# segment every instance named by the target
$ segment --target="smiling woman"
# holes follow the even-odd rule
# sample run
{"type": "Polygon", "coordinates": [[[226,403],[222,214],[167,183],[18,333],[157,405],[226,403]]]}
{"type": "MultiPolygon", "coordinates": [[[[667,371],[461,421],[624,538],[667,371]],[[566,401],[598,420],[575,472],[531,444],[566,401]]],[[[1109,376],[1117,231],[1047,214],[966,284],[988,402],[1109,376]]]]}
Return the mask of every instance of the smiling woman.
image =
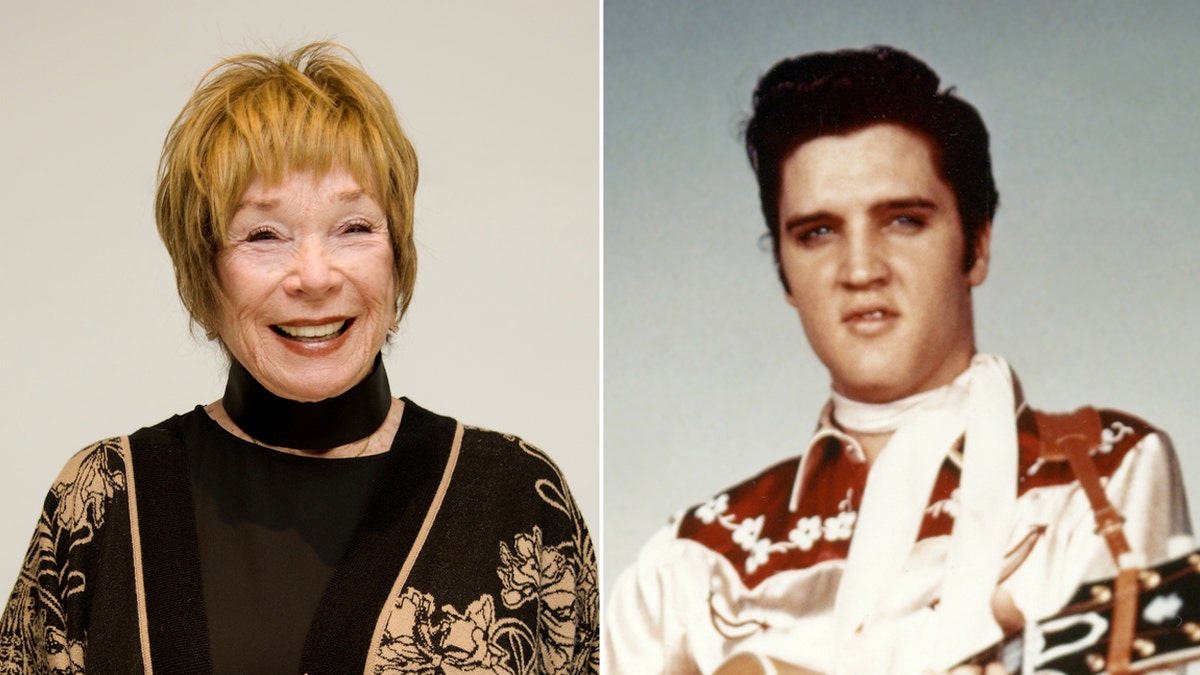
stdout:
{"type": "Polygon", "coordinates": [[[227,245],[217,257],[218,278],[227,298],[216,330],[226,348],[272,393],[298,401],[317,401],[341,394],[365,377],[397,316],[394,257],[384,211],[347,170],[338,167],[320,177],[310,173],[290,173],[276,186],[266,186],[259,176],[245,190],[226,234],[227,245]]]}
{"type": "Polygon", "coordinates": [[[380,353],[408,306],[416,278],[412,201],[417,182],[417,159],[384,92],[337,45],[313,44],[279,57],[243,56],[224,61],[204,78],[168,134],[161,161],[156,215],[160,234],[172,258],[180,297],[195,323],[226,350],[231,366],[224,398],[131,434],[97,443],[75,455],[54,484],[0,626],[0,667],[20,672],[429,672],[434,668],[497,673],[597,671],[598,595],[594,550],[584,521],[559,470],[549,456],[518,438],[467,426],[392,396],[380,353]]]}

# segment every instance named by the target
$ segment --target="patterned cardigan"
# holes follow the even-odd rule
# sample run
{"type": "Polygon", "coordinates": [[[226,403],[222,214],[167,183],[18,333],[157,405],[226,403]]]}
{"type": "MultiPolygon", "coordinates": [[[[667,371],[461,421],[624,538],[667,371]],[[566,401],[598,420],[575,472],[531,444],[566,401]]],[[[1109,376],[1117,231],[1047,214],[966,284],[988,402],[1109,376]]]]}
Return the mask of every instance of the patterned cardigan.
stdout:
{"type": "MultiPolygon", "coordinates": [[[[462,425],[407,402],[404,420],[362,522],[320,602],[301,657],[303,673],[470,673],[505,675],[532,673],[593,673],[598,671],[598,595],[595,554],[587,529],[559,470],[545,454],[518,438],[462,425]]],[[[74,455],[51,488],[15,587],[0,620],[0,673],[211,673],[193,508],[183,444],[168,421],[127,436],[102,441],[74,455]]]]}

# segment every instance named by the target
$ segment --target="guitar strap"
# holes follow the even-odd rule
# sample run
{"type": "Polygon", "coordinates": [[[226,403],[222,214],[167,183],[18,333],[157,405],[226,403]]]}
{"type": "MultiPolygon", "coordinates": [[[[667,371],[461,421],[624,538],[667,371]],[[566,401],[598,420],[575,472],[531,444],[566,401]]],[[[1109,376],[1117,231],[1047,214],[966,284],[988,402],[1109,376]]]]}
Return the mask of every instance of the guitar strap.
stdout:
{"type": "Polygon", "coordinates": [[[1041,455],[1048,459],[1060,459],[1065,456],[1090,503],[1097,526],[1096,532],[1103,538],[1119,570],[1114,585],[1112,619],[1106,669],[1112,675],[1129,674],[1136,619],[1139,576],[1140,571],[1123,529],[1124,519],[1107,498],[1091,454],[1101,443],[1102,424],[1098,413],[1093,407],[1083,407],[1071,413],[1060,414],[1034,413],[1041,441],[1041,455]]]}

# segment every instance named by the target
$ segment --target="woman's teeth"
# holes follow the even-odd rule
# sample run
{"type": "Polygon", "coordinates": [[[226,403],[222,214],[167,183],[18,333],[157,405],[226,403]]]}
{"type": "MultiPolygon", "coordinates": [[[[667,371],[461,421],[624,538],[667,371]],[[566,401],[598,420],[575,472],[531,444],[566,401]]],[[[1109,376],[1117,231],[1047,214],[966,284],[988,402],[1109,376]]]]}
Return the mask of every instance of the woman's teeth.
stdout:
{"type": "Polygon", "coordinates": [[[322,325],[308,326],[298,326],[276,325],[278,331],[289,337],[308,340],[319,339],[327,339],[335,336],[342,330],[346,323],[345,320],[322,325]]]}

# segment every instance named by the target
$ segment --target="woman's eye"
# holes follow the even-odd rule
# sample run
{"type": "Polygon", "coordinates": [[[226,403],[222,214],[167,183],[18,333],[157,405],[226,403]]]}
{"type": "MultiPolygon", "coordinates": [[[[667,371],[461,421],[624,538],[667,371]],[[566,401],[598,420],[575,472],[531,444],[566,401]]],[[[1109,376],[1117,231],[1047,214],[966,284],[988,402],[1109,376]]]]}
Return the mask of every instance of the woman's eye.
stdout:
{"type": "Polygon", "coordinates": [[[345,230],[348,233],[370,233],[375,231],[375,227],[371,223],[364,221],[356,221],[348,224],[345,230]]]}
{"type": "Polygon", "coordinates": [[[273,231],[269,229],[263,228],[251,232],[246,236],[245,240],[249,242],[272,240],[279,239],[278,235],[273,231]]]}

